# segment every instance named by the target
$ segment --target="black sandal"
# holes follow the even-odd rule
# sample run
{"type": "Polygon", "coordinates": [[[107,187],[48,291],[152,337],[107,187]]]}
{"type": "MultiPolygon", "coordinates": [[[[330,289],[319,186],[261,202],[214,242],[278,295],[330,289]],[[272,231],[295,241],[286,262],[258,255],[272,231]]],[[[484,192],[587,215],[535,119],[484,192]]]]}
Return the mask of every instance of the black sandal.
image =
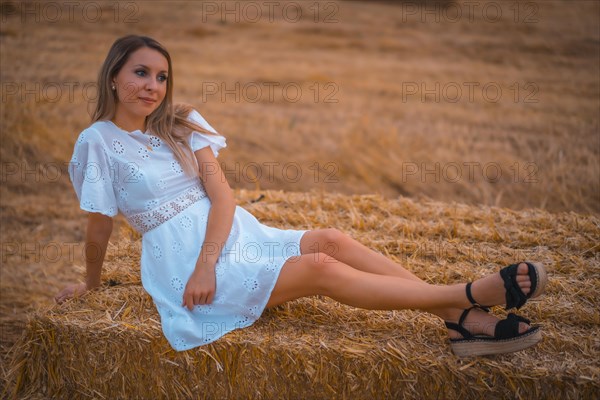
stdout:
{"type": "MultiPolygon", "coordinates": [[[[528,267],[528,274],[531,281],[531,288],[529,294],[524,294],[520,288],[516,280],[518,267],[521,262],[513,264],[500,270],[500,275],[503,279],[506,292],[506,302],[505,309],[508,310],[514,307],[519,309],[526,303],[528,299],[535,298],[543,293],[547,282],[547,273],[543,265],[539,263],[532,263],[523,261],[528,267]]],[[[473,297],[471,291],[472,282],[468,282],[466,288],[466,294],[468,299],[474,306],[485,307],[479,304],[473,297]]]]}
{"type": "Polygon", "coordinates": [[[450,345],[454,354],[459,357],[477,356],[508,353],[519,351],[534,345],[541,340],[541,331],[539,326],[532,326],[525,332],[519,334],[519,323],[522,322],[529,324],[529,320],[512,313],[508,314],[507,318],[498,322],[495,328],[494,336],[480,335],[474,335],[465,328],[463,324],[469,312],[474,308],[480,308],[476,306],[464,310],[459,319],[458,324],[445,321],[446,328],[459,332],[464,338],[459,339],[450,339],[450,345]]]}

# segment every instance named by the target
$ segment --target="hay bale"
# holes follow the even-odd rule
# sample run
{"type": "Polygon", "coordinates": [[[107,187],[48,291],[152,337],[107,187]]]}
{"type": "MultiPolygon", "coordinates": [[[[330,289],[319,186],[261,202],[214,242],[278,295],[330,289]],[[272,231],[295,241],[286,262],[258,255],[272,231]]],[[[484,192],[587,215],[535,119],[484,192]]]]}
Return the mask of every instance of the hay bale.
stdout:
{"type": "Polygon", "coordinates": [[[459,359],[451,354],[441,320],[415,311],[370,311],[351,308],[319,296],[293,301],[267,311],[253,326],[227,334],[217,342],[184,352],[174,352],[163,337],[155,308],[141,286],[137,267],[139,260],[139,236],[125,228],[118,249],[111,245],[105,265],[104,286],[80,298],[36,313],[30,319],[26,331],[11,351],[12,361],[6,377],[9,383],[4,396],[27,397],[36,394],[61,398],[348,398],[357,399],[402,398],[593,398],[600,390],[598,293],[600,288],[599,219],[572,213],[552,214],[539,210],[516,211],[433,202],[419,203],[407,199],[385,200],[377,196],[346,196],[330,194],[267,192],[264,202],[244,203],[260,194],[253,191],[239,191],[239,202],[261,220],[273,226],[320,227],[335,226],[401,263],[426,280],[441,283],[476,278],[518,258],[541,260],[548,266],[551,276],[547,294],[520,312],[543,325],[544,340],[535,347],[512,355],[459,359]]]}

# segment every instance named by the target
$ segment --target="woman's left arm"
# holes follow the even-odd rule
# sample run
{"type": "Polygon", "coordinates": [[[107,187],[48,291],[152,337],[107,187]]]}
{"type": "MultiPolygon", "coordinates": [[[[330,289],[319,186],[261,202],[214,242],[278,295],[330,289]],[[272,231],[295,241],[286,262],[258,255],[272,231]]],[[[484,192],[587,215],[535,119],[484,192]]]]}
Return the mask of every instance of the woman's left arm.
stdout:
{"type": "Polygon", "coordinates": [[[200,178],[211,202],[204,242],[194,270],[186,286],[183,297],[183,306],[187,306],[190,312],[196,304],[211,304],[216,289],[215,266],[218,259],[229,236],[231,230],[236,204],[235,198],[223,172],[210,147],[205,147],[194,152],[198,162],[200,178]]]}

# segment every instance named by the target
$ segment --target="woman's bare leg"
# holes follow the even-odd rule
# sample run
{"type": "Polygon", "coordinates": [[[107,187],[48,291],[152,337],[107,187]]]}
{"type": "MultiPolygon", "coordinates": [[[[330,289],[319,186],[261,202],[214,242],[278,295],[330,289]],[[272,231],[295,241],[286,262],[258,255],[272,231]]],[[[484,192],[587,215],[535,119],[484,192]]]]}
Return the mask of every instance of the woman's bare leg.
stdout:
{"type": "MultiPolygon", "coordinates": [[[[322,252],[354,268],[371,273],[389,276],[395,276],[415,281],[423,282],[421,279],[400,265],[379,253],[367,247],[335,228],[312,230],[304,234],[300,244],[301,250],[301,254],[306,254],[322,252]]],[[[444,318],[450,318],[449,309],[430,309],[424,311],[429,312],[444,318]]]]}
{"type": "MultiPolygon", "coordinates": [[[[392,310],[397,309],[418,309],[423,310],[439,308],[464,308],[471,305],[466,296],[464,284],[444,285],[432,285],[424,282],[370,273],[353,268],[344,263],[334,259],[324,252],[291,257],[284,265],[271,296],[268,306],[308,295],[325,295],[345,304],[366,309],[392,310]]],[[[504,285],[488,285],[487,293],[481,295],[482,302],[489,304],[501,304],[504,299],[504,285]]],[[[489,276],[478,281],[486,280],[491,281],[489,276]]]]}
{"type": "MultiPolygon", "coordinates": [[[[318,253],[324,253],[358,270],[388,276],[395,276],[415,281],[424,282],[420,278],[385,256],[365,246],[337,229],[330,228],[307,231],[302,238],[300,245],[301,254],[318,253]]],[[[487,291],[490,286],[494,287],[504,283],[498,273],[490,276],[486,279],[475,282],[472,287],[473,296],[482,304],[486,304],[478,294],[487,291]]],[[[517,281],[525,294],[529,293],[531,285],[526,264],[519,266],[517,281]]]]}
{"type": "Polygon", "coordinates": [[[423,281],[408,270],[379,253],[367,247],[340,231],[334,228],[310,230],[303,235],[300,244],[301,254],[305,254],[324,253],[354,268],[364,271],[382,275],[395,276],[418,281],[423,281]]]}
{"type": "MultiPolygon", "coordinates": [[[[375,308],[379,309],[396,308],[398,299],[393,297],[380,303],[389,293],[385,291],[381,292],[382,287],[391,287],[391,291],[402,297],[412,297],[399,308],[416,308],[435,314],[446,320],[456,321],[465,306],[469,304],[458,306],[427,306],[420,302],[424,293],[429,293],[430,289],[443,287],[427,284],[409,271],[381,254],[370,249],[336,229],[320,229],[307,232],[303,237],[301,243],[301,254],[311,256],[314,260],[299,260],[292,263],[295,267],[283,268],[291,271],[282,272],[268,306],[276,305],[291,299],[317,294],[308,282],[304,284],[303,276],[308,276],[312,283],[318,282],[310,267],[306,268],[306,264],[322,262],[322,267],[330,266],[336,262],[370,274],[401,278],[397,280],[374,279],[371,285],[384,281],[383,286],[376,286],[377,296],[370,298],[371,302],[366,304],[351,302],[361,300],[342,295],[339,297],[329,296],[344,303],[364,308],[375,308]],[[411,301],[418,301],[420,306],[408,306],[411,301]],[[286,275],[291,274],[289,285],[286,275]]],[[[494,316],[481,312],[471,312],[465,324],[473,333],[482,333],[493,335],[493,330],[498,320],[494,316]]],[[[502,287],[500,277],[488,277],[486,286],[494,288],[502,287]]],[[[520,285],[526,294],[530,285],[527,274],[520,285]]],[[[460,298],[465,298],[464,285],[460,285],[460,298]]],[[[364,291],[364,284],[358,283],[357,291],[364,291]]],[[[529,327],[525,324],[521,324],[521,332],[529,327]]],[[[450,336],[458,336],[453,331],[450,336]]]]}
{"type": "Polygon", "coordinates": [[[422,282],[409,280],[397,277],[374,274],[358,270],[332,258],[324,253],[313,253],[290,258],[283,267],[270,299],[268,306],[301,297],[312,295],[325,295],[345,304],[366,309],[390,310],[395,309],[418,309],[449,306],[456,307],[466,307],[469,303],[464,294],[464,285],[436,286],[422,282]]]}

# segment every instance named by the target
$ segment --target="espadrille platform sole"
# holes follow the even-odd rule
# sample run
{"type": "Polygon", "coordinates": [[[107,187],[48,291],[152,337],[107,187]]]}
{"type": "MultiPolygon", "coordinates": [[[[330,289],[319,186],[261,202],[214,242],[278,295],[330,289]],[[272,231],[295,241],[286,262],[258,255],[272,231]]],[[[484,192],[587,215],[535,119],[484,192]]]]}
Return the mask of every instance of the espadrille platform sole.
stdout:
{"type": "Polygon", "coordinates": [[[454,354],[459,357],[464,357],[481,356],[516,352],[533,346],[539,342],[542,337],[540,326],[536,326],[531,328],[527,331],[516,337],[507,339],[497,339],[490,337],[474,337],[467,339],[451,339],[451,348],[454,354]]]}

